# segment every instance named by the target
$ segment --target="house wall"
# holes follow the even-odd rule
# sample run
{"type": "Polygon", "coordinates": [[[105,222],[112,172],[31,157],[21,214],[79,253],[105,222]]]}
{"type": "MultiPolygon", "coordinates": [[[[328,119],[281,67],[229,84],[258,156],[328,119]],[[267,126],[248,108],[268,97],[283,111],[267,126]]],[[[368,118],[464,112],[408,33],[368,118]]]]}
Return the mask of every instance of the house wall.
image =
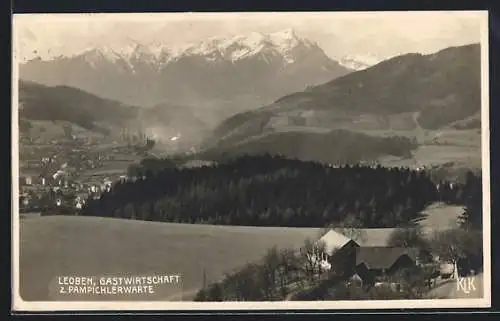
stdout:
{"type": "Polygon", "coordinates": [[[355,269],[355,272],[362,278],[365,285],[374,285],[376,281],[377,281],[395,274],[405,268],[414,267],[416,266],[414,261],[407,255],[403,255],[397,259],[391,267],[387,269],[379,268],[372,268],[368,269],[364,263],[359,264],[355,269]]]}
{"type": "Polygon", "coordinates": [[[405,268],[415,267],[416,265],[414,261],[408,256],[406,255],[402,255],[401,257],[397,259],[394,263],[387,271],[387,275],[392,275],[401,270],[405,268]]]}
{"type": "Polygon", "coordinates": [[[341,274],[346,274],[351,275],[355,272],[356,262],[356,249],[360,246],[353,241],[350,241],[340,249],[335,252],[330,256],[328,260],[331,265],[333,269],[341,274]]]}
{"type": "Polygon", "coordinates": [[[357,273],[361,278],[364,285],[372,285],[375,283],[375,279],[378,274],[380,274],[380,271],[368,269],[364,263],[361,264],[355,267],[355,273],[357,273]]]}

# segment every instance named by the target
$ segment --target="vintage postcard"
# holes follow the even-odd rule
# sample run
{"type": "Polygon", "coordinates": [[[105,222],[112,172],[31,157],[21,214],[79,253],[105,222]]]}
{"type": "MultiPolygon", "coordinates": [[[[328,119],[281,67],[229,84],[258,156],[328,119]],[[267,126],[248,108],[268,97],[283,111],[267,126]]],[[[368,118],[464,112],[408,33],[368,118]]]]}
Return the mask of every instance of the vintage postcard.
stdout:
{"type": "Polygon", "coordinates": [[[489,307],[491,303],[488,76],[488,14],[480,11],[420,12],[172,13],[98,14],[21,14],[13,16],[13,188],[12,309],[19,311],[122,310],[214,310],[444,308],[489,307]]]}

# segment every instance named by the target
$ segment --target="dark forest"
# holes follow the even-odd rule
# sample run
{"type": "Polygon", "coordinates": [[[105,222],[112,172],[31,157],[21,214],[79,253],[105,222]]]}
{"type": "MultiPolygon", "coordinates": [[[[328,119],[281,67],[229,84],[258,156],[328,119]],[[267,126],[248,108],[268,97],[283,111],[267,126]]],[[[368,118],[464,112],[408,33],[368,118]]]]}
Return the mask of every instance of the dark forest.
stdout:
{"type": "Polygon", "coordinates": [[[376,166],[349,165],[334,167],[314,162],[305,162],[277,156],[259,156],[245,156],[214,165],[191,168],[181,168],[168,160],[155,161],[146,159],[140,165],[130,169],[135,179],[117,183],[110,191],[103,194],[97,199],[90,199],[78,215],[109,217],[166,222],[230,225],[307,227],[320,227],[348,222],[355,227],[366,228],[389,227],[408,227],[413,225],[421,218],[420,213],[426,206],[437,201],[453,204],[463,205],[466,209],[462,218],[463,223],[480,229],[482,211],[481,178],[469,172],[464,184],[446,182],[434,183],[426,171],[418,171],[405,168],[388,168],[376,166]]]}

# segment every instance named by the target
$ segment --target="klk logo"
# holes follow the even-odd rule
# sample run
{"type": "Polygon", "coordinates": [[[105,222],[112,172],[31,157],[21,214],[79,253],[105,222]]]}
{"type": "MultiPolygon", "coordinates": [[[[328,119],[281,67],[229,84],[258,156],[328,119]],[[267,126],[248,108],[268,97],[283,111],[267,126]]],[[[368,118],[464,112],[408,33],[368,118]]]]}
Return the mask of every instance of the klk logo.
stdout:
{"type": "Polygon", "coordinates": [[[474,291],[476,291],[476,288],[474,282],[475,279],[471,277],[459,277],[457,280],[457,291],[462,292],[466,294],[468,294],[474,291]]]}

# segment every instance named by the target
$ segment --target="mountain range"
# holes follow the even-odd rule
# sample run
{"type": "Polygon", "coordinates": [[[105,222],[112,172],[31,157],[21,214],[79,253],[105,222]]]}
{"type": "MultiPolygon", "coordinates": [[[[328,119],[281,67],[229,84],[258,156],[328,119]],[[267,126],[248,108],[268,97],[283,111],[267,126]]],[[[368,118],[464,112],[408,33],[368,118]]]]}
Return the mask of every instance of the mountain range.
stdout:
{"type": "Polygon", "coordinates": [[[152,106],[164,103],[214,108],[224,116],[268,104],[278,97],[313,86],[350,73],[355,69],[346,67],[328,57],[318,44],[297,36],[293,30],[287,29],[280,32],[267,34],[255,33],[225,38],[219,37],[210,38],[199,43],[175,48],[160,43],[152,44],[131,43],[127,46],[110,44],[105,46],[90,48],[72,56],[51,57],[51,59],[33,59],[20,65],[19,70],[20,78],[49,86],[63,85],[79,88],[104,98],[112,99],[139,106],[152,106]]]}
{"type": "MultiPolygon", "coordinates": [[[[373,66],[283,97],[266,106],[229,117],[214,130],[214,135],[205,142],[205,148],[210,155],[236,150],[240,152],[270,152],[282,149],[284,154],[294,157],[309,156],[312,150],[320,151],[330,150],[328,158],[336,160],[350,153],[356,156],[362,146],[373,148],[372,136],[402,135],[415,137],[416,132],[436,131],[447,128],[462,129],[480,129],[481,92],[480,81],[481,69],[479,43],[457,47],[451,47],[430,55],[406,54],[383,61],[373,66]],[[341,142],[351,141],[347,146],[341,142]]],[[[406,148],[397,152],[407,153],[413,145],[405,141],[406,148]]],[[[372,155],[378,154],[373,150],[372,155]]]]}
{"type": "Polygon", "coordinates": [[[481,124],[480,57],[480,45],[476,44],[447,48],[430,55],[409,53],[376,63],[377,57],[345,57],[338,62],[331,61],[315,43],[296,37],[292,30],[270,35],[255,34],[228,39],[214,38],[197,45],[174,50],[170,48],[136,45],[128,47],[92,49],[78,55],[45,61],[40,59],[22,65],[21,79],[27,79],[26,71],[42,68],[33,75],[47,79],[81,80],[104,94],[98,96],[92,91],[66,85],[44,85],[24,80],[20,82],[20,117],[26,120],[65,120],[93,130],[110,129],[139,126],[150,131],[153,136],[165,139],[179,134],[192,145],[198,145],[199,140],[206,138],[199,148],[211,159],[222,153],[277,152],[294,157],[306,156],[332,160],[347,159],[355,161],[365,157],[359,150],[369,151],[371,159],[386,154],[407,158],[416,143],[400,137],[414,137],[417,132],[438,131],[442,129],[479,129],[481,124]],[[144,92],[152,93],[161,84],[167,93],[173,85],[178,92],[178,100],[191,103],[183,104],[165,99],[151,99],[152,107],[144,107],[131,103],[120,103],[121,99],[110,99],[114,92],[108,88],[116,89],[115,95],[137,95],[139,101],[144,92]],[[301,66],[310,70],[324,70],[325,65],[331,68],[321,76],[329,79],[318,85],[298,86],[298,82],[306,83],[301,75],[319,74],[300,71],[301,66]],[[286,90],[277,83],[273,83],[277,78],[302,89],[294,91],[286,90]],[[242,94],[251,104],[226,111],[228,106],[239,105],[242,94]],[[190,101],[183,98],[182,88],[191,90],[193,94],[190,101]],[[154,85],[144,80],[151,74],[156,74],[154,85]],[[143,76],[144,82],[133,88],[128,87],[143,76]],[[176,71],[178,76],[175,84],[171,78],[171,71],[176,71]],[[194,104],[201,97],[207,97],[203,103],[194,104]],[[116,76],[116,83],[105,77],[116,76]],[[218,80],[225,82],[228,87],[224,88],[218,80]],[[351,69],[341,67],[350,63],[351,69]],[[263,105],[262,100],[272,100],[263,105]],[[118,83],[124,86],[118,91],[118,83]],[[269,94],[263,99],[262,92],[269,94]]]}

